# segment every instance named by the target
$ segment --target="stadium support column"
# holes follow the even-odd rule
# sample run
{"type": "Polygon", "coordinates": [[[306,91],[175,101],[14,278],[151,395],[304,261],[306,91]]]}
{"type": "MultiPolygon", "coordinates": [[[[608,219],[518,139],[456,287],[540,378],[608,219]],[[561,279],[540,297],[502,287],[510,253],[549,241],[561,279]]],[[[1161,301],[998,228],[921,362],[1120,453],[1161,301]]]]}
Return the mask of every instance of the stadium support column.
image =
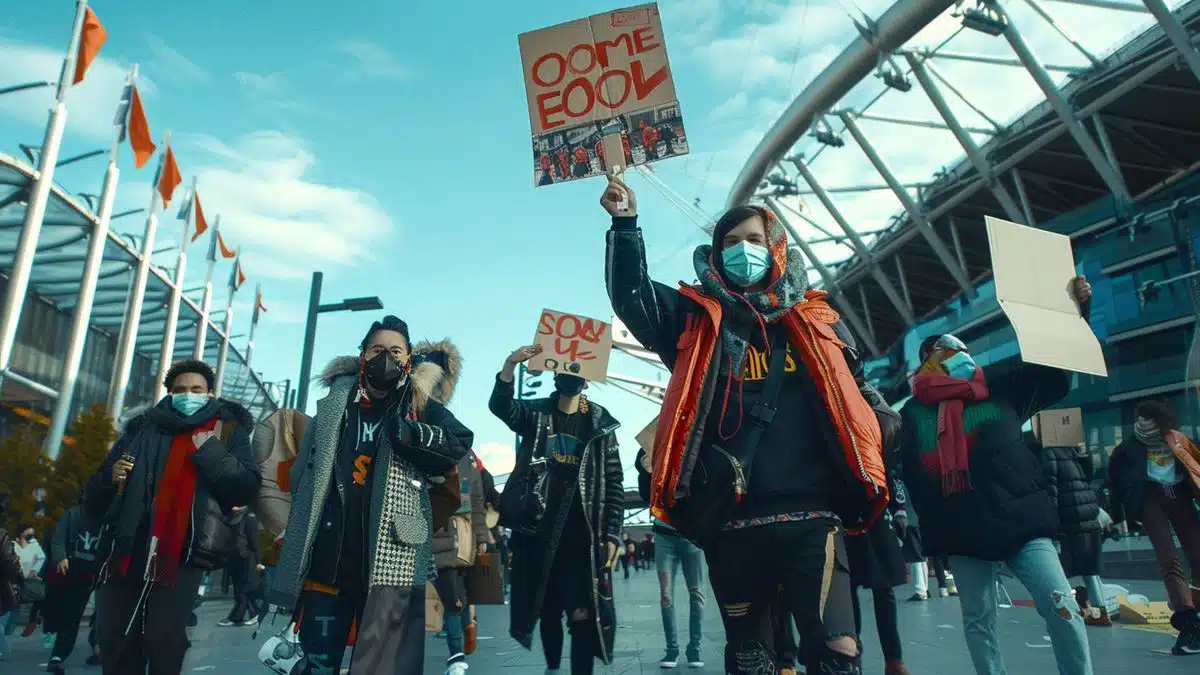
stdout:
{"type": "Polygon", "coordinates": [[[924,237],[931,249],[959,286],[966,297],[972,299],[976,297],[977,292],[970,280],[964,267],[957,262],[950,250],[941,239],[924,213],[922,208],[908,193],[865,136],[850,113],[842,111],[839,116],[855,140],[876,170],[889,186],[908,214],[914,224],[924,237]]]}
{"type": "Polygon", "coordinates": [[[1144,5],[1162,27],[1168,39],[1183,58],[1195,77],[1200,81],[1200,52],[1192,43],[1187,30],[1167,6],[1163,0],[1143,0],[1144,5]]]}
{"type": "Polygon", "coordinates": [[[1116,168],[1107,160],[1102,151],[1077,118],[1074,110],[1058,88],[1049,73],[1034,54],[1011,19],[997,1],[993,6],[1005,20],[1006,25],[1003,34],[1018,58],[1035,81],[1071,136],[1113,196],[1117,198],[1121,210],[1127,209],[1133,200],[1116,168]]]}
{"type": "MultiPolygon", "coordinates": [[[[114,136],[107,167],[96,221],[91,231],[82,279],[73,313],[67,348],[55,403],[43,449],[46,456],[52,461],[57,459],[68,422],[86,341],[113,210],[120,172],[118,165],[119,136],[114,136]]],[[[137,68],[134,64],[129,75],[129,83],[136,81],[137,68]]]]}
{"type": "Polygon", "coordinates": [[[856,231],[848,222],[800,156],[795,156],[790,159],[801,175],[828,212],[849,239],[857,254],[909,328],[916,324],[916,320],[911,308],[905,301],[892,282],[883,272],[873,254],[856,231]]]}
{"type": "Polygon", "coordinates": [[[219,397],[221,395],[226,373],[229,345],[230,343],[234,311],[233,306],[233,292],[231,289],[229,302],[224,319],[223,333],[218,352],[218,359],[216,367],[216,381],[214,389],[214,395],[219,397]]]}
{"type": "Polygon", "coordinates": [[[1017,204],[993,170],[989,162],[968,132],[962,125],[946,101],[936,83],[924,67],[921,57],[909,51],[904,54],[907,61],[921,86],[949,129],[963,148],[969,160],[998,201],[1009,220],[1029,225],[1017,204]]]}
{"type": "Polygon", "coordinates": [[[862,340],[872,356],[880,357],[881,353],[867,325],[857,313],[833,274],[819,259],[806,240],[802,238],[786,214],[781,204],[773,197],[765,197],[765,203],[776,215],[787,231],[793,242],[803,253],[821,277],[827,290],[838,300],[838,308],[848,321],[858,337],[862,340]]]}
{"type": "Polygon", "coordinates": [[[29,284],[33,264],[52,186],[56,166],[67,119],[65,96],[72,83],[81,32],[87,7],[87,0],[79,0],[66,56],[63,61],[55,102],[50,110],[36,174],[30,186],[26,202],[25,215],[12,266],[6,285],[3,310],[0,314],[0,378],[9,367],[29,284]]]}
{"type": "MultiPolygon", "coordinates": [[[[170,290],[167,315],[164,325],[164,335],[161,349],[155,386],[155,400],[159,400],[167,393],[165,381],[167,373],[174,360],[175,346],[187,264],[187,247],[190,235],[191,220],[189,216],[182,225],[180,244],[173,284],[170,290]]],[[[195,199],[196,184],[194,179],[190,199],[195,199]]]]}
{"type": "MultiPolygon", "coordinates": [[[[158,212],[161,202],[157,186],[152,186],[151,201],[145,226],[141,250],[118,345],[107,405],[109,415],[114,421],[119,419],[124,407],[125,397],[131,371],[143,309],[158,223],[158,212]]],[[[170,131],[164,135],[163,147],[170,147],[170,131]]],[[[160,154],[159,174],[166,155],[165,151],[160,154]]]]}

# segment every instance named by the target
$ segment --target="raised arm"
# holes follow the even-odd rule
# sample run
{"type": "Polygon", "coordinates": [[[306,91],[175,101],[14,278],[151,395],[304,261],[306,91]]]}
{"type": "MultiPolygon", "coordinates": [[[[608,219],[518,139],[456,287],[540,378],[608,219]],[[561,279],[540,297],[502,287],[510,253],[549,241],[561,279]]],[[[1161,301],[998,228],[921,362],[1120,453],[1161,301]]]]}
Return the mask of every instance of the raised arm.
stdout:
{"type": "Polygon", "coordinates": [[[673,367],[677,341],[681,331],[681,322],[678,316],[680,296],[677,290],[651,280],[647,268],[644,240],[637,224],[637,209],[636,194],[618,178],[611,178],[600,204],[612,217],[612,226],[607,235],[607,248],[605,270],[606,286],[614,312],[642,345],[655,352],[669,368],[673,367]],[[623,200],[627,200],[627,208],[621,209],[623,200]]]}
{"type": "Polygon", "coordinates": [[[518,365],[530,359],[541,351],[540,346],[530,345],[515,350],[507,359],[497,377],[489,402],[489,410],[517,434],[525,434],[531,431],[536,419],[534,410],[529,403],[515,398],[515,372],[518,365]]]}

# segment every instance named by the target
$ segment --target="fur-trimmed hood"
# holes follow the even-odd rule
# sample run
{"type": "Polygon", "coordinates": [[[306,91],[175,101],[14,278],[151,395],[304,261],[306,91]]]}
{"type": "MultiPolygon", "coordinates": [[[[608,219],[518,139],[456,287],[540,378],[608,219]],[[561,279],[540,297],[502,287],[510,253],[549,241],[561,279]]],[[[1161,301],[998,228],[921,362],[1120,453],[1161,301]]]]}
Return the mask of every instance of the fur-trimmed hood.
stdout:
{"type": "MultiPolygon", "coordinates": [[[[424,411],[427,401],[431,398],[446,405],[452,397],[459,378],[462,360],[459,350],[448,339],[437,342],[424,341],[415,344],[413,350],[413,369],[410,375],[413,395],[413,404],[418,414],[424,411]]],[[[340,377],[357,377],[360,361],[359,356],[341,356],[332,360],[321,373],[320,380],[327,388],[340,377]]]]}

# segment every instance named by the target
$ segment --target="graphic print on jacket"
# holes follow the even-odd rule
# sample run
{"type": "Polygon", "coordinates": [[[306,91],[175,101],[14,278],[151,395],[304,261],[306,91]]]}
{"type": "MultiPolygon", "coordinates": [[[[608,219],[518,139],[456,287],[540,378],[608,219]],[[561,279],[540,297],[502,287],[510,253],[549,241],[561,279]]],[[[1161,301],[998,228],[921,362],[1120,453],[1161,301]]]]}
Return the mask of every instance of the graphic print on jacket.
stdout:
{"type": "MultiPolygon", "coordinates": [[[[795,348],[789,344],[780,391],[775,404],[778,412],[759,440],[759,448],[752,465],[745,499],[735,512],[736,519],[772,516],[795,513],[833,510],[830,493],[839,478],[833,463],[837,441],[822,402],[806,369],[801,369],[793,355],[795,348]]],[[[761,335],[752,333],[741,381],[733,380],[725,403],[725,391],[716,391],[705,430],[705,441],[730,451],[740,447],[737,437],[750,427],[750,412],[758,401],[769,371],[770,353],[763,348],[761,335]]],[[[768,335],[784,332],[781,326],[769,326],[768,335]]],[[[725,374],[720,374],[718,380],[725,383],[725,374]]]]}

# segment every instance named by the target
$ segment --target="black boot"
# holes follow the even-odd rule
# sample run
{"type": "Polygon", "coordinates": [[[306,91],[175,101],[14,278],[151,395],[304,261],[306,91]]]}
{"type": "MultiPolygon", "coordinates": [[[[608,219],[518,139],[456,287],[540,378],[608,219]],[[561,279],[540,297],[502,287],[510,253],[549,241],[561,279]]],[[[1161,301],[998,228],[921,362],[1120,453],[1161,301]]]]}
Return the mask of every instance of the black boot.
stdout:
{"type": "Polygon", "coordinates": [[[1171,620],[1171,625],[1180,632],[1176,642],[1172,650],[1172,654],[1180,656],[1200,654],[1200,614],[1194,608],[1173,613],[1171,620]]]}

